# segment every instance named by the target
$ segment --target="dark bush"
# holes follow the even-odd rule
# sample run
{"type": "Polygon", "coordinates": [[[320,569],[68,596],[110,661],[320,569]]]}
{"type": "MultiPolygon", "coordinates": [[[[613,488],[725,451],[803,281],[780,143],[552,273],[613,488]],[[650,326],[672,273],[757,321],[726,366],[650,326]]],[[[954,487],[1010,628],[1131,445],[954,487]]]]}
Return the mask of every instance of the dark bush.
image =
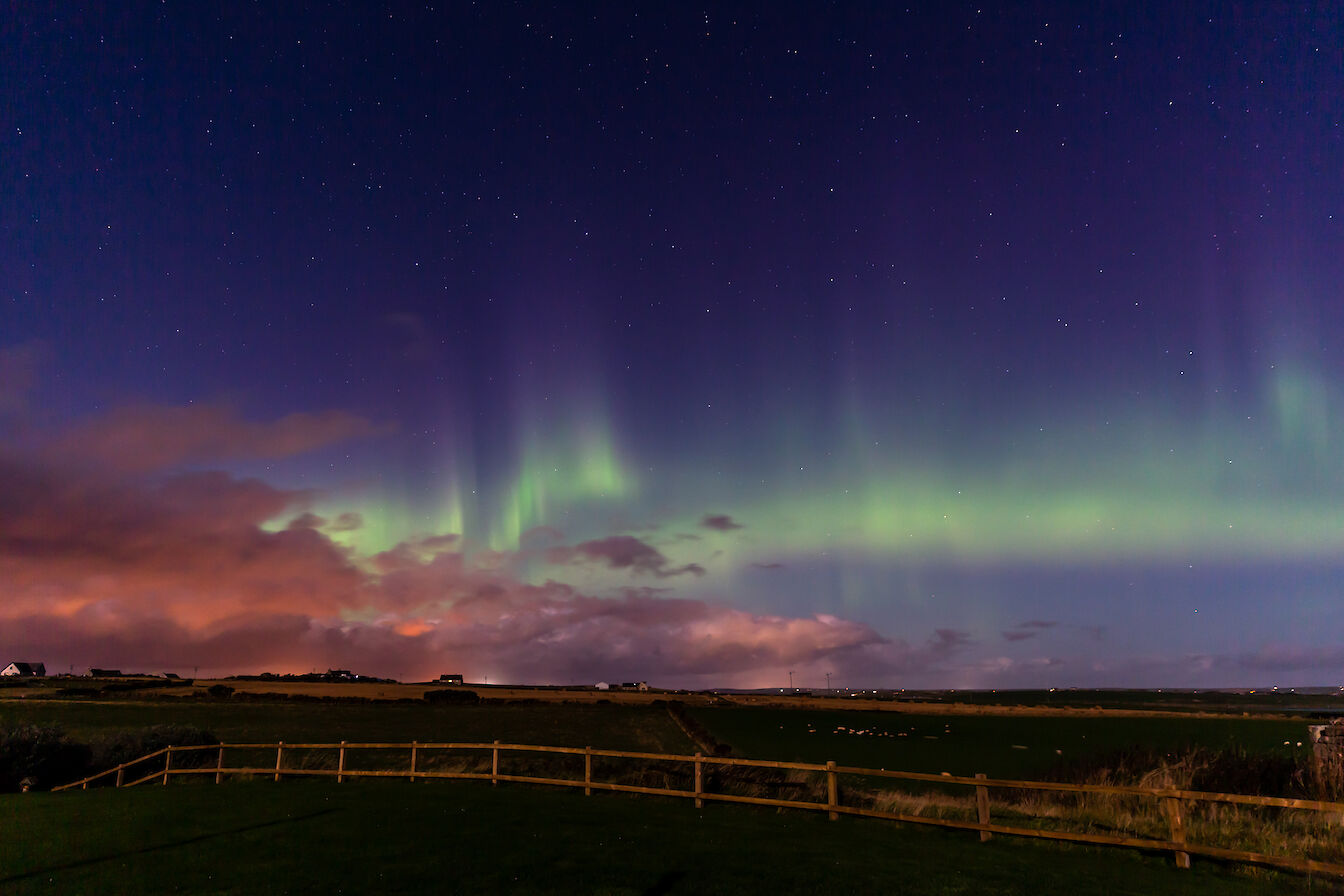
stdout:
{"type": "MultiPolygon", "coordinates": [[[[92,745],[92,765],[95,770],[100,771],[125,763],[168,746],[190,746],[218,744],[220,740],[211,733],[189,725],[167,724],[136,730],[120,731],[101,738],[92,745]]],[[[186,755],[196,758],[205,757],[204,752],[195,752],[186,755]]],[[[187,766],[191,764],[184,758],[180,765],[187,766]]]]}
{"type": "Polygon", "coordinates": [[[206,692],[210,698],[220,700],[228,699],[234,692],[234,688],[223,684],[215,684],[208,688],[206,692]]]}
{"type": "Polygon", "coordinates": [[[1047,779],[1075,783],[1096,783],[1100,781],[1121,785],[1141,785],[1164,769],[1171,769],[1181,781],[1181,785],[1193,790],[1284,797],[1310,796],[1306,771],[1302,760],[1282,753],[1251,752],[1239,747],[1219,749],[1188,747],[1169,752],[1138,745],[1126,749],[1114,750],[1059,762],[1045,775],[1047,779]]]}
{"type": "Polygon", "coordinates": [[[459,689],[441,689],[426,692],[423,696],[425,702],[434,705],[475,705],[481,701],[476,691],[459,689]]]}
{"type": "Polygon", "coordinates": [[[91,753],[87,746],[69,740],[58,726],[17,725],[0,728],[0,792],[15,792],[20,790],[20,781],[30,778],[35,780],[34,788],[43,790],[81,778],[88,767],[91,753]]]}

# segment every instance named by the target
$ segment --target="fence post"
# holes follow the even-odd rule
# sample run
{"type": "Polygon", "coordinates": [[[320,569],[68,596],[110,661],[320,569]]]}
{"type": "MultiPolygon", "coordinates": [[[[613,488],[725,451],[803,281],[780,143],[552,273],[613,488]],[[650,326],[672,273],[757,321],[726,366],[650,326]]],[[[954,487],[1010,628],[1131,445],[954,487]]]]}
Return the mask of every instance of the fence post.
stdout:
{"type": "Polygon", "coordinates": [[[694,765],[694,782],[695,804],[695,808],[703,808],[703,774],[702,753],[696,751],[694,765]]]}
{"type": "Polygon", "coordinates": [[[167,787],[173,752],[173,748],[171,745],[167,748],[165,766],[162,779],[162,785],[167,787]]]}
{"type": "Polygon", "coordinates": [[[278,783],[281,779],[281,770],[283,746],[283,740],[277,743],[277,750],[275,770],[274,781],[278,783]]]}
{"type": "Polygon", "coordinates": [[[416,777],[418,753],[418,741],[412,741],[411,760],[409,780],[413,783],[416,777]]]}
{"type": "MultiPolygon", "coordinates": [[[[978,824],[986,825],[990,823],[990,814],[988,788],[983,785],[975,785],[978,824]]],[[[980,832],[980,841],[985,842],[991,839],[992,835],[989,831],[981,831],[980,832]]],[[[975,777],[982,780],[987,777],[985,773],[976,773],[975,777]]]]}
{"type": "Polygon", "coordinates": [[[224,745],[221,743],[219,747],[217,759],[217,770],[215,778],[215,783],[219,785],[222,781],[222,774],[224,754],[224,745]]]}
{"type": "Polygon", "coordinates": [[[339,746],[337,780],[338,784],[343,782],[343,774],[345,766],[345,741],[341,741],[339,746]]]}
{"type": "Polygon", "coordinates": [[[835,770],[836,764],[834,760],[827,760],[827,767],[828,791],[828,816],[831,821],[838,820],[839,815],[836,810],[839,804],[838,797],[838,787],[837,774],[835,770]]]}
{"type": "Polygon", "coordinates": [[[123,764],[117,767],[116,787],[120,787],[123,785],[125,765],[123,764]]]}
{"type": "Polygon", "coordinates": [[[586,746],[585,750],[584,771],[585,795],[590,797],[592,790],[591,791],[592,774],[592,750],[591,746],[586,746]]]}
{"type": "MultiPolygon", "coordinates": [[[[1176,844],[1185,844],[1185,834],[1182,813],[1181,800],[1177,797],[1163,797],[1163,806],[1168,819],[1171,841],[1176,844]]],[[[1177,868],[1187,869],[1191,867],[1190,853],[1175,848],[1174,853],[1177,868]]]]}
{"type": "Polygon", "coordinates": [[[491,778],[492,786],[497,785],[498,781],[499,753],[499,741],[495,739],[492,751],[492,769],[491,778]]]}

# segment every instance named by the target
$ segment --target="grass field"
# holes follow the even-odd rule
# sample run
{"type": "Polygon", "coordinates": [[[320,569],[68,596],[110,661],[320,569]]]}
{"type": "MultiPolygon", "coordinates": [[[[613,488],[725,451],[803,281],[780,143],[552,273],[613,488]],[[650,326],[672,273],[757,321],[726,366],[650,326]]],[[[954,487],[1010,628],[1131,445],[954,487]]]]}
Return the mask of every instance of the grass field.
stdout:
{"type": "MultiPolygon", "coordinates": [[[[1200,861],[1191,871],[1178,871],[1167,856],[996,839],[983,845],[974,836],[852,819],[829,822],[821,815],[716,805],[698,811],[687,801],[605,795],[470,782],[362,782],[341,784],[314,782],[206,784],[0,796],[0,817],[24,819],[0,837],[0,891],[7,894],[312,893],[762,893],[1043,894],[1277,894],[1307,891],[1308,880],[1262,872],[1249,876],[1200,861]]],[[[1318,882],[1313,892],[1338,892],[1318,882]]]]}
{"type": "Polygon", "coordinates": [[[331,742],[490,741],[496,741],[678,753],[695,752],[692,743],[662,708],[646,705],[578,704],[443,706],[391,703],[320,703],[290,702],[100,701],[26,700],[0,702],[0,726],[29,723],[60,726],[75,739],[91,739],[117,730],[141,728],[169,722],[199,727],[226,741],[237,743],[288,741],[331,742]]]}
{"type": "Polygon", "coordinates": [[[1166,751],[1192,745],[1214,748],[1240,746],[1251,752],[1286,752],[1304,756],[1309,753],[1307,723],[1301,720],[1228,717],[1117,717],[951,716],[881,712],[723,707],[691,707],[687,711],[719,739],[732,745],[737,755],[817,762],[836,760],[839,764],[910,771],[1029,779],[1038,778],[1062,760],[1144,744],[1166,751]]]}

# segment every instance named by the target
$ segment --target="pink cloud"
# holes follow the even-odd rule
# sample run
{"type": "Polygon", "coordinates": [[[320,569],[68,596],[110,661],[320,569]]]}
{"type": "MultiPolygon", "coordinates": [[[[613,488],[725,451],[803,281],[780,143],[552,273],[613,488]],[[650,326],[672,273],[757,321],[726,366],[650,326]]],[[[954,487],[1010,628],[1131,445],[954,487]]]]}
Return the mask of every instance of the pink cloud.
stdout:
{"type": "Polygon", "coordinates": [[[122,408],[80,423],[54,441],[51,450],[56,456],[72,462],[88,462],[124,472],[143,472],[169,468],[182,463],[248,459],[273,459],[303,454],[334,443],[374,435],[382,431],[366,419],[339,410],[314,414],[294,413],[266,423],[241,419],[230,407],[202,404],[177,407],[144,405],[122,408]]]}
{"type": "MultiPolygon", "coordinates": [[[[559,580],[532,584],[515,578],[510,556],[467,555],[456,533],[427,534],[365,558],[333,542],[327,532],[359,525],[354,515],[338,515],[336,526],[304,509],[312,496],[216,471],[148,478],[122,460],[177,414],[139,411],[130,416],[113,414],[107,451],[114,463],[74,463],[72,453],[0,457],[0,655],[37,656],[52,667],[104,665],[159,671],[297,671],[335,666],[411,679],[431,678],[450,668],[499,680],[580,682],[640,676],[671,684],[771,684],[793,669],[895,670],[956,650],[955,638],[939,636],[921,648],[890,641],[862,623],[826,616],[794,617],[749,613],[707,601],[668,597],[658,588],[626,588],[609,597],[586,594],[559,580]],[[145,433],[130,432],[132,419],[146,421],[145,433]]],[[[549,549],[552,561],[592,564],[660,578],[703,571],[693,565],[675,567],[655,548],[632,536],[620,535],[549,549]]],[[[256,436],[232,440],[232,453],[290,450],[323,441],[317,436],[261,437],[284,427],[247,429],[256,436]]],[[[198,451],[194,435],[156,453],[153,468],[198,451]]],[[[212,413],[196,419],[202,433],[227,419],[212,413]]],[[[347,432],[346,424],[314,431],[347,432]]]]}
{"type": "MultiPolygon", "coordinates": [[[[164,474],[178,463],[216,458],[274,457],[301,452],[374,431],[368,422],[346,414],[290,415],[270,423],[244,422],[223,408],[137,408],[111,413],[49,440],[44,451],[0,449],[0,654],[38,658],[54,669],[100,665],[156,671],[223,673],[346,667],[370,674],[427,680],[449,669],[505,682],[590,682],[605,678],[646,678],[670,685],[770,685],[787,679],[787,673],[847,672],[871,678],[944,661],[962,648],[964,634],[941,631],[920,646],[885,638],[866,624],[830,616],[795,617],[747,612],[709,601],[669,597],[663,588],[627,587],[607,596],[585,594],[563,581],[525,582],[516,577],[514,555],[468,554],[457,533],[428,533],[371,556],[359,556],[329,536],[361,524],[355,513],[336,514],[334,523],[307,510],[313,495],[218,471],[164,474]]],[[[530,539],[562,573],[568,564],[590,564],[658,579],[705,574],[697,564],[675,566],[655,547],[630,535],[616,535],[565,546],[556,530],[535,531],[530,539]]]]}

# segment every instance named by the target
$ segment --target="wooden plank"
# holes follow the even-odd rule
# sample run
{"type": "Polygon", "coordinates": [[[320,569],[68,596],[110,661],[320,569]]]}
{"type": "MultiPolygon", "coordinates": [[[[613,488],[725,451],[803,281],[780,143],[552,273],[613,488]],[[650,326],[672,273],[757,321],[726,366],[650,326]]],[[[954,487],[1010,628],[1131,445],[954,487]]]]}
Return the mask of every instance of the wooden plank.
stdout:
{"type": "Polygon", "coordinates": [[[1344,802],[1336,802],[1260,796],[1243,794],[1230,794],[1180,790],[1164,792],[1172,796],[1185,800],[1229,803],[1233,804],[1293,809],[1332,813],[1344,813],[1344,802]]]}
{"type": "Polygon", "coordinates": [[[126,787],[131,787],[154,780],[163,778],[164,774],[163,770],[157,770],[149,774],[124,785],[126,787]]]}
{"type": "MultiPolygon", "coordinates": [[[[714,793],[706,793],[702,795],[704,799],[722,802],[728,802],[768,806],[780,808],[793,808],[797,809],[826,811],[830,808],[828,804],[744,796],[732,794],[714,793]]],[[[844,813],[850,811],[845,807],[837,807],[836,811],[844,813]]]]}

